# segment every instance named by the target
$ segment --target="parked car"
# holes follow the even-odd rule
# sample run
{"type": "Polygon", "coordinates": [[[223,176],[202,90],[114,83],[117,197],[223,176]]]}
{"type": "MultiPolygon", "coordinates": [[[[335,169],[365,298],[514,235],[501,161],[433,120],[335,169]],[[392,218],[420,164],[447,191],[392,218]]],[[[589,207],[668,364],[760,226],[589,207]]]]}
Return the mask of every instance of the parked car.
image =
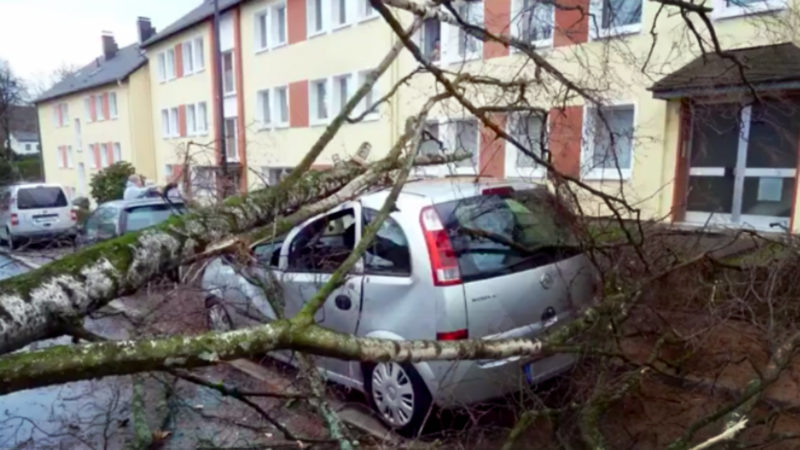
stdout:
{"type": "Polygon", "coordinates": [[[0,238],[7,242],[10,249],[15,249],[22,241],[60,238],[75,239],[77,215],[67,200],[67,196],[62,186],[57,184],[38,183],[36,184],[20,184],[0,188],[0,238]]]}
{"type": "Polygon", "coordinates": [[[113,238],[132,231],[137,231],[161,223],[174,214],[182,214],[185,210],[185,206],[180,200],[174,200],[170,203],[161,198],[155,197],[131,200],[116,200],[103,203],[89,215],[80,230],[78,241],[79,245],[86,245],[113,238]]]}
{"type": "MultiPolygon", "coordinates": [[[[573,217],[542,187],[499,180],[450,179],[408,182],[397,200],[395,210],[381,227],[378,236],[342,286],[335,289],[315,317],[320,326],[359,336],[400,340],[413,339],[437,340],[523,338],[536,337],[555,325],[567,322],[593,297],[597,279],[595,271],[570,234],[573,217]]],[[[347,202],[294,228],[286,236],[253,248],[257,265],[236,270],[225,256],[210,262],[202,278],[209,324],[216,329],[251,326],[276,318],[273,305],[282,305],[284,317],[294,316],[350,253],[368,222],[377,214],[389,192],[384,190],[347,202]],[[256,280],[274,280],[268,290],[257,286],[256,280]]],[[[413,433],[421,426],[431,404],[452,408],[516,392],[525,384],[541,382],[567,370],[575,362],[571,355],[557,355],[533,361],[516,356],[504,360],[367,364],[322,357],[316,361],[329,380],[365,392],[383,422],[401,433],[413,433]]],[[[275,352],[274,357],[291,362],[289,352],[275,352]]]]}

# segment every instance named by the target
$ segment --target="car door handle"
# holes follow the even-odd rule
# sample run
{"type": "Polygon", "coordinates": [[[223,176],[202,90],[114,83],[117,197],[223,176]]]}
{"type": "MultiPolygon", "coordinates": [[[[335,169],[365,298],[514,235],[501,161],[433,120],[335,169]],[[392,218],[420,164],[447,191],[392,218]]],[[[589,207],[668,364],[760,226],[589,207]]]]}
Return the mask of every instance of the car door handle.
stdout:
{"type": "Polygon", "coordinates": [[[348,296],[344,295],[338,295],[335,299],[335,303],[338,308],[344,310],[348,310],[351,308],[352,304],[351,300],[348,296]]]}

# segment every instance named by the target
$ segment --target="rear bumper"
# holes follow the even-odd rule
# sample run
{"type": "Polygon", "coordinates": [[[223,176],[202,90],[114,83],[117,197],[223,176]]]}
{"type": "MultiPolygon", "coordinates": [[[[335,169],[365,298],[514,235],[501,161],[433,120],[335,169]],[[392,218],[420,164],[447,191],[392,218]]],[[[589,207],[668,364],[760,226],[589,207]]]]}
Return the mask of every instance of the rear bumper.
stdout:
{"type": "MultiPolygon", "coordinates": [[[[507,395],[524,389],[530,385],[525,375],[524,366],[530,361],[516,357],[498,361],[462,361],[452,362],[444,361],[427,363],[428,367],[420,371],[432,375],[432,379],[426,380],[434,401],[438,406],[446,408],[459,407],[507,395]]],[[[576,358],[570,354],[557,354],[531,362],[532,383],[543,382],[568,370],[575,364],[576,358]]]]}
{"type": "Polygon", "coordinates": [[[11,233],[15,238],[34,239],[46,239],[60,237],[75,237],[77,234],[77,229],[74,225],[69,227],[46,229],[37,229],[33,230],[27,229],[10,229],[11,233]]]}

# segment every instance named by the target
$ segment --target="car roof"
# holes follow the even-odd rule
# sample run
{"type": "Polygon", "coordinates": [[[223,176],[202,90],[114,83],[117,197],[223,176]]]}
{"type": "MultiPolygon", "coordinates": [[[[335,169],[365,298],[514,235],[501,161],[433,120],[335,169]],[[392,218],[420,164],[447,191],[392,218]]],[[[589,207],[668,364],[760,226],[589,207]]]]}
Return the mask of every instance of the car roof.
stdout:
{"type": "Polygon", "coordinates": [[[5,188],[12,189],[17,189],[15,190],[23,189],[41,187],[54,187],[61,188],[63,191],[63,186],[59,184],[55,183],[47,183],[41,182],[43,183],[25,183],[10,185],[5,188]]]}
{"type": "MultiPolygon", "coordinates": [[[[519,189],[524,188],[528,189],[535,188],[535,184],[499,178],[468,176],[459,177],[427,178],[410,181],[401,189],[401,195],[397,202],[405,203],[414,201],[413,197],[426,204],[437,203],[466,198],[480,195],[483,190],[490,187],[509,186],[519,189]]],[[[390,187],[376,192],[367,194],[361,197],[362,205],[379,208],[389,193],[390,187]]]]}
{"type": "MultiPolygon", "coordinates": [[[[98,207],[113,207],[121,209],[125,209],[133,207],[160,205],[168,204],[163,198],[157,197],[149,197],[151,198],[146,198],[127,200],[114,200],[100,204],[98,207]]],[[[171,203],[177,205],[183,205],[183,201],[179,200],[171,200],[171,203]]]]}

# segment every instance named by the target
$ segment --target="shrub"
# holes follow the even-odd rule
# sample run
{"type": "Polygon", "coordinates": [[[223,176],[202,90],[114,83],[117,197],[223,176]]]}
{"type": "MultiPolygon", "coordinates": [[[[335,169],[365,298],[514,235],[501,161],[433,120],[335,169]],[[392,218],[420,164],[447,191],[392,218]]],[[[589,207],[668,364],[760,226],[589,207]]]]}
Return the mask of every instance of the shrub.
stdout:
{"type": "Polygon", "coordinates": [[[112,200],[122,199],[127,181],[130,175],[135,174],[135,168],[129,163],[125,161],[120,161],[107,167],[91,177],[90,186],[92,195],[96,202],[99,204],[112,200]]]}

